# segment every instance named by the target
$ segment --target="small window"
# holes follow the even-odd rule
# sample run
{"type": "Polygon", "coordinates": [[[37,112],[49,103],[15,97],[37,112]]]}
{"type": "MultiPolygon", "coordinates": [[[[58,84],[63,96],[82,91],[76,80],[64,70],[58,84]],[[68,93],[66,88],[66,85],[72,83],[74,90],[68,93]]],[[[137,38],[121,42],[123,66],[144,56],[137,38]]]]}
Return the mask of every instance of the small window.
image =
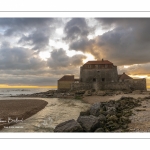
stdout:
{"type": "Polygon", "coordinates": [[[103,83],[105,80],[105,78],[102,78],[103,83]]]}
{"type": "Polygon", "coordinates": [[[96,78],[93,78],[93,82],[96,82],[96,78]]]}

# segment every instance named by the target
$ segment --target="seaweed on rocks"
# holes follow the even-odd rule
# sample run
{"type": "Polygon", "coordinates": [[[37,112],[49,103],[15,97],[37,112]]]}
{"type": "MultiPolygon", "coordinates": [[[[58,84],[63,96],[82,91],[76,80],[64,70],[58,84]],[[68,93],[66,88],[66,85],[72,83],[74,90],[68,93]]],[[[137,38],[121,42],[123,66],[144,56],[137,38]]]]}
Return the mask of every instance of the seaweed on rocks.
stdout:
{"type": "MultiPolygon", "coordinates": [[[[131,122],[129,118],[132,114],[132,109],[141,105],[141,103],[140,105],[141,100],[132,98],[133,97],[121,97],[118,101],[112,100],[108,102],[101,102],[93,104],[90,108],[90,109],[84,112],[80,112],[80,114],[77,120],[78,124],[79,123],[83,130],[82,131],[80,130],[79,132],[127,132],[128,130],[128,124],[131,122]]],[[[62,129],[61,132],[64,132],[62,129]]]]}

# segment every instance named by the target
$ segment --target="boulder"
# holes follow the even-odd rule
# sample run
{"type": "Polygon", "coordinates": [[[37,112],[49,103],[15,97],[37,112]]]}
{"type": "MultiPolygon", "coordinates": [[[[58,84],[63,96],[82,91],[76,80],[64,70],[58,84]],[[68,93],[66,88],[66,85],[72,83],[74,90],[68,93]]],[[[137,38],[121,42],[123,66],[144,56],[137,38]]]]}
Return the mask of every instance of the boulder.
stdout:
{"type": "Polygon", "coordinates": [[[91,96],[92,94],[93,93],[89,90],[87,90],[86,92],[85,90],[84,96],[91,96]]]}
{"type": "Polygon", "coordinates": [[[141,90],[135,90],[131,93],[134,94],[141,94],[142,93],[141,90]]]}
{"type": "Polygon", "coordinates": [[[115,94],[117,95],[124,94],[123,91],[116,91],[115,94]]]}
{"type": "Polygon", "coordinates": [[[80,91],[76,91],[75,94],[84,94],[85,92],[85,90],[78,90],[80,91]]]}
{"type": "Polygon", "coordinates": [[[107,114],[111,115],[115,115],[116,113],[116,107],[114,106],[112,107],[106,107],[107,114]]]}
{"type": "Polygon", "coordinates": [[[114,130],[119,129],[120,125],[116,123],[112,122],[114,121],[110,121],[108,122],[107,122],[106,126],[109,131],[113,131],[114,130]]]}
{"type": "Polygon", "coordinates": [[[105,122],[106,122],[106,118],[105,115],[101,114],[98,116],[100,121],[105,122]]]}
{"type": "Polygon", "coordinates": [[[102,91],[100,89],[97,93],[98,96],[102,96],[106,95],[106,91],[102,91]]]}
{"type": "Polygon", "coordinates": [[[96,130],[96,129],[101,127],[101,124],[99,118],[91,115],[89,116],[79,116],[77,120],[78,124],[79,122],[82,127],[84,131],[88,132],[92,132],[96,130]]]}
{"type": "Polygon", "coordinates": [[[71,120],[69,120],[59,124],[55,127],[54,132],[82,132],[83,130],[79,123],[73,119],[71,120]]]}
{"type": "Polygon", "coordinates": [[[113,115],[109,117],[108,117],[107,121],[111,121],[116,122],[118,121],[118,117],[114,115],[113,115]]]}
{"type": "Polygon", "coordinates": [[[129,118],[124,116],[121,116],[119,120],[119,123],[125,125],[123,124],[127,124],[131,122],[129,118]]]}
{"type": "Polygon", "coordinates": [[[99,128],[94,131],[96,132],[105,132],[104,128],[99,128]]]}
{"type": "Polygon", "coordinates": [[[90,111],[90,115],[97,116],[99,115],[100,107],[101,107],[101,103],[99,102],[100,103],[96,103],[91,106],[90,111]]]}
{"type": "Polygon", "coordinates": [[[80,112],[80,116],[86,116],[90,115],[90,110],[86,110],[88,111],[80,112]]]}

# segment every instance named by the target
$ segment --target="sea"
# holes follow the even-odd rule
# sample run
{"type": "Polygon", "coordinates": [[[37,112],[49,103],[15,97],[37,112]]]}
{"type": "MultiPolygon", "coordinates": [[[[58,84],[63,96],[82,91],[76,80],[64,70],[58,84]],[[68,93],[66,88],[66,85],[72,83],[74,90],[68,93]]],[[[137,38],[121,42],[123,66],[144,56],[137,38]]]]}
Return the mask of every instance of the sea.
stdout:
{"type": "Polygon", "coordinates": [[[23,94],[29,94],[41,92],[45,92],[51,89],[42,88],[36,89],[35,89],[31,88],[33,89],[0,89],[0,100],[13,100],[20,99],[18,100],[29,99],[38,99],[47,101],[48,103],[45,108],[38,112],[34,115],[30,117],[25,120],[14,125],[6,128],[3,128],[0,132],[26,132],[30,133],[41,132],[53,132],[53,130],[58,124],[71,119],[77,119],[81,111],[83,111],[87,110],[90,106],[90,105],[80,100],[71,99],[55,98],[33,98],[27,97],[29,98],[17,97],[10,97],[13,96],[23,94]]]}
{"type": "Polygon", "coordinates": [[[42,92],[45,92],[49,90],[55,90],[55,89],[41,88],[0,88],[0,97],[17,96],[15,95],[26,94],[30,94],[42,92]]]}

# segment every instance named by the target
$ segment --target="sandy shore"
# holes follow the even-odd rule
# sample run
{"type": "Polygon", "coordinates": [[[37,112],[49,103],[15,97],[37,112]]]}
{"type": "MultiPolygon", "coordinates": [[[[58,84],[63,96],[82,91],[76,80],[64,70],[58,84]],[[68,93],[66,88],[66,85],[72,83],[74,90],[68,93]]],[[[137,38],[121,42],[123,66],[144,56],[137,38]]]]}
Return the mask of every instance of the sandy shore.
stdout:
{"type": "Polygon", "coordinates": [[[16,123],[20,121],[20,122],[26,119],[35,114],[42,109],[48,104],[46,101],[42,100],[31,100],[25,99],[23,100],[0,100],[0,129],[1,129],[8,126],[16,123]]]}
{"type": "Polygon", "coordinates": [[[150,96],[149,94],[144,94],[146,95],[142,94],[120,94],[120,95],[106,96],[87,96],[83,98],[83,101],[87,103],[91,104],[99,102],[104,102],[112,100],[119,100],[122,96],[127,97],[132,97],[136,99],[139,98],[143,98],[147,96],[150,96]]]}

